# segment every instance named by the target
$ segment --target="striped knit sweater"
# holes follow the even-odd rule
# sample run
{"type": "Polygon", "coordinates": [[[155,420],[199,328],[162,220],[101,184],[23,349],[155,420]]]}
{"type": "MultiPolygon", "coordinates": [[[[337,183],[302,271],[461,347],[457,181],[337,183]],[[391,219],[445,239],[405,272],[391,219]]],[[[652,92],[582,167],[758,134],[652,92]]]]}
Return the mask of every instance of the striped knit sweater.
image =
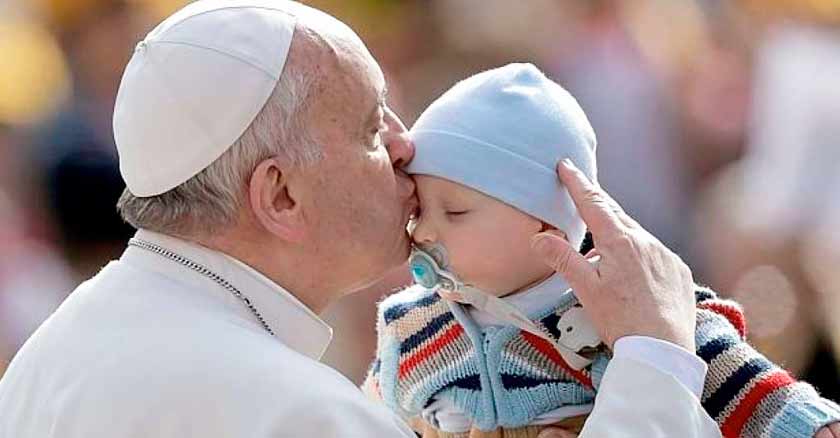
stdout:
{"type": "MultiPolygon", "coordinates": [[[[434,398],[446,398],[468,415],[479,430],[523,427],[543,413],[565,406],[592,403],[609,358],[606,352],[596,353],[592,365],[578,372],[568,366],[550,344],[541,338],[513,327],[504,327],[494,330],[480,328],[469,316],[464,306],[443,300],[435,293],[416,285],[383,300],[379,307],[377,355],[364,386],[366,391],[381,399],[391,408],[407,418],[418,415],[434,398]]],[[[821,426],[840,420],[840,406],[820,397],[810,385],[797,381],[787,372],[770,362],[745,341],[745,321],[740,307],[735,302],[719,299],[710,289],[700,288],[696,293],[698,311],[696,339],[697,353],[709,366],[701,404],[720,426],[724,437],[810,438],[821,426]]],[[[553,337],[559,338],[556,327],[561,315],[578,302],[571,292],[559,295],[556,304],[541,314],[529,315],[553,337]]]]}

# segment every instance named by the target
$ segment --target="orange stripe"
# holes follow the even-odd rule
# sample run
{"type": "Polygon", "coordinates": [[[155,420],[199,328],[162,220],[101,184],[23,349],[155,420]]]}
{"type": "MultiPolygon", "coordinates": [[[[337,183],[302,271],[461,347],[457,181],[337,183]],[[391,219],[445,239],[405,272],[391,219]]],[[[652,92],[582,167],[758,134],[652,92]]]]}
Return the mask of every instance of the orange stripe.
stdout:
{"type": "Polygon", "coordinates": [[[730,416],[725,421],[721,427],[722,437],[729,438],[739,438],[744,425],[755,412],[756,406],[771,392],[794,383],[795,379],[787,372],[783,370],[779,370],[768,375],[754,386],[744,397],[730,416]]]}
{"type": "Polygon", "coordinates": [[[398,375],[401,378],[408,374],[411,370],[445,346],[451,342],[463,332],[463,328],[460,324],[456,324],[448,329],[431,343],[418,351],[400,364],[398,375]]]}
{"type": "Polygon", "coordinates": [[[525,340],[532,346],[562,368],[578,381],[588,387],[593,388],[591,378],[581,371],[575,370],[565,362],[559,353],[548,341],[524,330],[520,332],[525,340]]]}

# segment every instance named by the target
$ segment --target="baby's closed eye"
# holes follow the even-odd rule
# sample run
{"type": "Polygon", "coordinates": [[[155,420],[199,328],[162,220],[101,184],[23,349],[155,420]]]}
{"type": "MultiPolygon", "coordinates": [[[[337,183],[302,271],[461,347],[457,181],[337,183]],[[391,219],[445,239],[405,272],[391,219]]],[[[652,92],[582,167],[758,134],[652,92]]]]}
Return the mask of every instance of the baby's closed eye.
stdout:
{"type": "Polygon", "coordinates": [[[450,216],[459,216],[464,215],[470,212],[470,210],[450,210],[446,211],[446,214],[450,216]]]}

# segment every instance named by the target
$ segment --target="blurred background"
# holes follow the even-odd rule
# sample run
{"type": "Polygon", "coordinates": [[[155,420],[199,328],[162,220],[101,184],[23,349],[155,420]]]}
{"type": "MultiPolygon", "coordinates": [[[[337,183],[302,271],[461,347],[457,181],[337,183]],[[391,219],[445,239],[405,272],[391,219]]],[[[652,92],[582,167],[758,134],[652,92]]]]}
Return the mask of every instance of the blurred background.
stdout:
{"type": "MultiPolygon", "coordinates": [[[[601,184],[640,222],[684,258],[693,269],[696,280],[740,301],[746,309],[751,341],[766,354],[837,401],[840,397],[837,354],[840,350],[840,0],[408,0],[314,0],[305,2],[336,15],[359,32],[387,73],[392,106],[409,126],[428,103],[458,80],[479,71],[513,61],[533,62],[577,96],[597,132],[601,184]]],[[[111,130],[111,112],[122,71],[135,45],[157,22],[187,2],[180,0],[0,0],[0,373],[26,338],[62,301],[75,286],[120,254],[132,230],[120,221],[114,206],[122,187],[111,130]]],[[[374,303],[409,279],[405,270],[395,270],[381,283],[330,308],[325,317],[337,333],[325,360],[359,383],[374,352],[374,303]]]]}

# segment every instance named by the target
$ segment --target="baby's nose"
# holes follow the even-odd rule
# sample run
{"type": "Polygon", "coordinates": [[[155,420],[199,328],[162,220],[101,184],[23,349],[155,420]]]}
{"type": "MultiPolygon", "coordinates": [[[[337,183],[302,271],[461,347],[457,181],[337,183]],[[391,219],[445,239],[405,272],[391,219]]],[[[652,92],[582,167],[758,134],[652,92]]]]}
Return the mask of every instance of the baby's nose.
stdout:
{"type": "Polygon", "coordinates": [[[410,230],[411,236],[415,244],[424,245],[436,243],[437,237],[431,225],[420,217],[413,218],[412,230],[410,230]]]}

